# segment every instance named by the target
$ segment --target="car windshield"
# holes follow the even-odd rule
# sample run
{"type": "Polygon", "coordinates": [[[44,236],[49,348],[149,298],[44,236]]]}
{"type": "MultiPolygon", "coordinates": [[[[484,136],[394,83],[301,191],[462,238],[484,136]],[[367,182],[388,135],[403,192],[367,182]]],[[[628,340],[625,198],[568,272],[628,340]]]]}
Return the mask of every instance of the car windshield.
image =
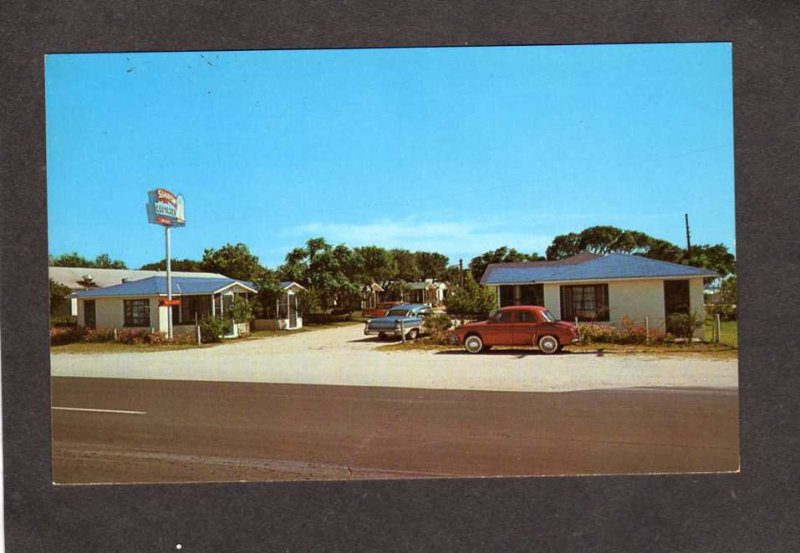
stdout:
{"type": "Polygon", "coordinates": [[[542,310],[541,313],[546,322],[554,322],[557,320],[555,316],[548,310],[542,310]]]}
{"type": "Polygon", "coordinates": [[[388,312],[387,316],[392,317],[405,317],[409,314],[408,310],[404,309],[393,309],[388,312]]]}

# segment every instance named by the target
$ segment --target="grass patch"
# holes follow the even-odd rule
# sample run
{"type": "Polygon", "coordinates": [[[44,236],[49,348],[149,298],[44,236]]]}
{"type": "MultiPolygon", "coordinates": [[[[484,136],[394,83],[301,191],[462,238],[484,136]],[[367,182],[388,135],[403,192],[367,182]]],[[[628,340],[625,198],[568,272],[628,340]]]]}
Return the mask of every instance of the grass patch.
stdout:
{"type": "Polygon", "coordinates": [[[211,347],[216,344],[204,344],[200,345],[194,344],[128,344],[113,342],[76,342],[71,344],[59,345],[54,345],[50,347],[51,354],[91,354],[114,353],[126,353],[137,352],[142,353],[175,350],[198,349],[211,347]]]}
{"type": "MultiPolygon", "coordinates": [[[[639,354],[659,356],[700,356],[724,359],[734,359],[738,357],[738,349],[723,343],[717,344],[698,342],[689,344],[628,345],[618,344],[583,344],[566,346],[565,352],[582,353],[598,353],[601,349],[604,353],[615,354],[639,354]]],[[[377,348],[380,351],[390,352],[395,351],[444,351],[463,350],[463,346],[439,344],[425,338],[414,341],[388,343],[377,348]]],[[[503,346],[493,348],[492,351],[512,350],[533,349],[520,346],[503,346]]]]}
{"type": "Polygon", "coordinates": [[[341,327],[363,324],[362,320],[349,320],[318,324],[308,325],[296,330],[265,330],[255,331],[248,335],[234,339],[224,339],[220,342],[197,345],[196,343],[180,344],[128,344],[116,342],[77,342],[61,345],[51,345],[50,350],[52,354],[92,354],[115,353],[140,353],[192,349],[202,349],[253,340],[290,336],[294,334],[341,327]]]}
{"type": "MultiPolygon", "coordinates": [[[[721,323],[720,344],[723,344],[733,348],[738,348],[738,321],[722,321],[721,323]]],[[[705,332],[705,338],[708,342],[713,338],[713,319],[706,319],[705,332]]]]}

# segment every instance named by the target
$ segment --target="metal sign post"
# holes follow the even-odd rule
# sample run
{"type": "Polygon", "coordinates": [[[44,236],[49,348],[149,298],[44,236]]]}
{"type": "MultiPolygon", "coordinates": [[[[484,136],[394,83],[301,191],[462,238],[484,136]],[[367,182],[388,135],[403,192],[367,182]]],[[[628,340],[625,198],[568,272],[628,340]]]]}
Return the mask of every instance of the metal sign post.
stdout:
{"type": "Polygon", "coordinates": [[[173,301],[172,294],[171,256],[170,228],[185,226],[185,220],[184,201],[182,195],[176,195],[165,189],[159,188],[148,192],[148,202],[146,206],[149,223],[164,226],[165,233],[167,301],[160,303],[168,308],[167,317],[167,334],[169,339],[173,339],[173,305],[179,304],[179,300],[173,301]]]}
{"type": "Polygon", "coordinates": [[[167,329],[168,338],[171,340],[173,337],[173,317],[172,294],[171,262],[170,226],[165,226],[166,265],[167,293],[168,306],[167,317],[168,324],[167,329]]]}

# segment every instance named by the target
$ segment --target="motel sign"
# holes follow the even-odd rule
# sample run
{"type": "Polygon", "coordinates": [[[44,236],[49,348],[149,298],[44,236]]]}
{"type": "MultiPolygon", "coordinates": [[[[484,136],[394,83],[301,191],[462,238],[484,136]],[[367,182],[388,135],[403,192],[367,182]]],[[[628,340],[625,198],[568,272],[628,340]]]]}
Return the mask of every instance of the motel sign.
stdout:
{"type": "Polygon", "coordinates": [[[170,231],[171,227],[185,227],[185,214],[183,197],[163,188],[158,188],[147,192],[148,200],[146,207],[149,223],[163,226],[165,234],[167,296],[166,300],[161,300],[159,305],[167,307],[168,333],[168,338],[173,339],[172,306],[180,305],[180,300],[172,298],[171,255],[170,231]]]}

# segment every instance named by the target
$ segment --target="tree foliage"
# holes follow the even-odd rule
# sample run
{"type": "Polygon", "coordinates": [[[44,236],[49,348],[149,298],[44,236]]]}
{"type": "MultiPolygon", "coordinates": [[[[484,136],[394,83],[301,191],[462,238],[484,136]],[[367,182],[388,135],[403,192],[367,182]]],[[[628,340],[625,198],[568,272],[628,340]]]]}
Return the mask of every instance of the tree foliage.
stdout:
{"type": "Polygon", "coordinates": [[[502,263],[515,262],[538,261],[545,259],[536,252],[529,254],[517,251],[516,249],[504,246],[494,250],[486,252],[472,259],[469,264],[469,268],[473,278],[476,282],[480,280],[488,265],[492,263],[502,263]]]}
{"type": "Polygon", "coordinates": [[[576,255],[586,251],[601,255],[615,252],[636,255],[676,263],[681,263],[714,271],[724,277],[735,273],[735,258],[723,244],[710,245],[704,244],[692,246],[690,251],[664,240],[658,239],[639,231],[621,229],[613,226],[594,226],[577,233],[572,233],[556,236],[547,250],[547,260],[557,260],[576,255]]]}
{"type": "Polygon", "coordinates": [[[201,265],[203,271],[219,273],[231,278],[242,280],[254,281],[258,279],[263,269],[258,261],[258,257],[252,254],[247,246],[241,243],[234,245],[229,243],[218,249],[211,248],[204,250],[203,258],[201,265]]]}
{"type": "Polygon", "coordinates": [[[100,254],[93,260],[84,257],[76,252],[72,252],[56,256],[51,256],[49,260],[50,266],[63,267],[79,267],[109,269],[125,269],[127,268],[124,262],[120,260],[112,260],[107,253],[100,254]]]}
{"type": "MultiPolygon", "coordinates": [[[[204,272],[202,262],[189,259],[171,259],[171,269],[175,271],[196,272],[204,272]]],[[[146,264],[141,266],[140,270],[153,270],[166,271],[166,258],[159,261],[146,264]]]]}
{"type": "Polygon", "coordinates": [[[497,306],[497,298],[495,293],[492,289],[479,285],[473,277],[471,272],[465,272],[464,286],[457,285],[451,288],[446,303],[448,312],[452,315],[461,315],[465,314],[482,315],[488,313],[497,306]]]}
{"type": "Polygon", "coordinates": [[[51,316],[62,316],[70,314],[69,303],[68,297],[71,292],[69,288],[55,281],[51,278],[49,281],[49,308],[51,316]]]}

